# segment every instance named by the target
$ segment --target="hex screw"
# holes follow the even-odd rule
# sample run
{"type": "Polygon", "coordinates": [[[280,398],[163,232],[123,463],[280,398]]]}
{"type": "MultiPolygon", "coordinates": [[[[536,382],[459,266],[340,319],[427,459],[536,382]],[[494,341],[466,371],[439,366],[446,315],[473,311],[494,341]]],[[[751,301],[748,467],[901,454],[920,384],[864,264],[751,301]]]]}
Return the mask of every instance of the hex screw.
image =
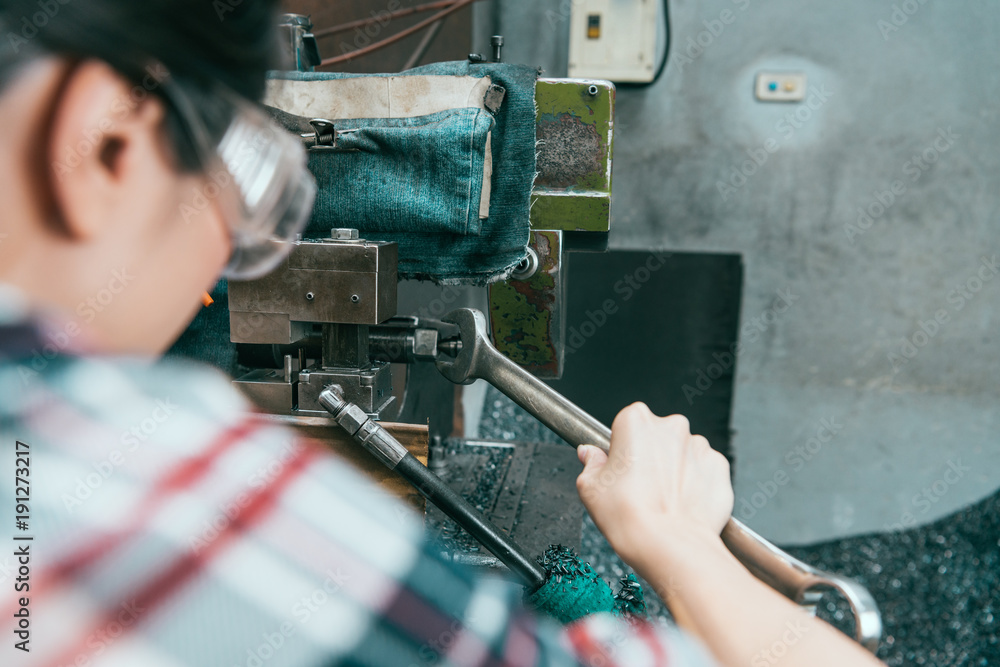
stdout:
{"type": "Polygon", "coordinates": [[[351,302],[356,303],[360,302],[360,296],[356,294],[355,294],[351,296],[351,302]]]}
{"type": "Polygon", "coordinates": [[[306,292],[305,298],[310,301],[314,300],[315,296],[316,295],[312,292],[308,292],[307,294],[306,292]]]}

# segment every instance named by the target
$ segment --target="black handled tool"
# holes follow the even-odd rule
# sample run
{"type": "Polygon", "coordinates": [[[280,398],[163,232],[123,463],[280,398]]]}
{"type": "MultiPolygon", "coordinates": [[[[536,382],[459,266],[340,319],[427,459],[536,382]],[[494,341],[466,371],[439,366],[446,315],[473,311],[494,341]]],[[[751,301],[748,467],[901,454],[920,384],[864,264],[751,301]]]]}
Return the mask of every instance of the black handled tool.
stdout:
{"type": "Polygon", "coordinates": [[[534,591],[543,585],[547,578],[544,569],[533,561],[511,538],[483,516],[467,501],[454,491],[410,453],[383,427],[358,406],[345,400],[340,386],[333,385],[320,392],[318,402],[331,413],[336,421],[357,442],[363,446],[387,467],[397,472],[410,482],[421,494],[467,531],[522,580],[529,591],[534,591]]]}

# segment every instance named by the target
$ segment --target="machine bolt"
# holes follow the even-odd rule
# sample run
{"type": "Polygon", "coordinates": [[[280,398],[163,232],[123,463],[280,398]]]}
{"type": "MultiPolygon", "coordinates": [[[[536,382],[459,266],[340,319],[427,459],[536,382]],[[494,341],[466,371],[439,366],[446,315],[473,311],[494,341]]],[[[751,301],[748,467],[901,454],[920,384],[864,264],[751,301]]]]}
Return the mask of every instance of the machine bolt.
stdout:
{"type": "Polygon", "coordinates": [[[359,239],[359,233],[357,229],[351,228],[333,228],[331,231],[331,238],[335,240],[340,240],[344,241],[357,240],[359,239]]]}
{"type": "Polygon", "coordinates": [[[527,255],[514,269],[511,275],[511,279],[522,281],[530,279],[538,271],[540,264],[540,260],[536,250],[532,247],[527,247],[527,255]]]}
{"type": "Polygon", "coordinates": [[[493,60],[498,63],[502,61],[501,52],[504,42],[503,36],[499,35],[495,35],[491,37],[491,45],[493,49],[493,60]]]}
{"type": "Polygon", "coordinates": [[[448,462],[446,456],[446,450],[440,435],[434,435],[429,444],[428,459],[428,465],[431,470],[440,476],[446,473],[448,466],[448,462]]]}

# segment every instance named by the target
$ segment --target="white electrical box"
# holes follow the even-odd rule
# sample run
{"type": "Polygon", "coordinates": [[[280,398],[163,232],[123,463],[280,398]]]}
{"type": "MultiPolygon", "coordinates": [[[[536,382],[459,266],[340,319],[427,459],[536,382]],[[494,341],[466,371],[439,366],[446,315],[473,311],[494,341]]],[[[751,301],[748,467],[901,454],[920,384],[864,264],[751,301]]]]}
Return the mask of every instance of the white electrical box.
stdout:
{"type": "Polygon", "coordinates": [[[653,80],[659,64],[656,57],[657,37],[657,26],[663,22],[660,16],[662,0],[573,0],[571,16],[568,77],[573,78],[588,78],[605,79],[617,82],[648,82],[653,80]]]}

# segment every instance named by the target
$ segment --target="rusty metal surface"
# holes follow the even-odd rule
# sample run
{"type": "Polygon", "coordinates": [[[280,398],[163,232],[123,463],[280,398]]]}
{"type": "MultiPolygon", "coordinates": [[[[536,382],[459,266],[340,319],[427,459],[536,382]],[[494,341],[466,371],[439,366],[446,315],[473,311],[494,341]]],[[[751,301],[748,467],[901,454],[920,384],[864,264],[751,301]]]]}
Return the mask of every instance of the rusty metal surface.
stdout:
{"type": "Polygon", "coordinates": [[[610,230],[615,87],[608,81],[569,79],[539,79],[536,85],[536,138],[538,142],[537,173],[532,193],[530,220],[532,230],[531,243],[542,261],[539,270],[528,280],[514,280],[490,287],[490,315],[492,340],[502,353],[541,379],[559,379],[563,369],[565,330],[565,279],[561,269],[566,249],[562,231],[606,233],[610,230]]]}
{"type": "Polygon", "coordinates": [[[559,378],[563,367],[565,327],[565,307],[564,288],[561,269],[563,240],[561,231],[536,231],[531,232],[530,244],[538,253],[539,267],[533,276],[526,280],[512,280],[491,285],[489,291],[491,338],[499,351],[540,378],[559,378]]]}
{"type": "Polygon", "coordinates": [[[538,174],[534,185],[552,188],[574,188],[589,177],[600,178],[603,171],[602,156],[604,152],[601,139],[594,124],[585,122],[571,112],[537,118],[536,136],[539,143],[536,167],[538,174]]]}
{"type": "Polygon", "coordinates": [[[610,228],[615,89],[613,84],[606,81],[574,79],[540,79],[536,85],[536,138],[538,142],[537,175],[532,195],[531,224],[533,229],[558,229],[570,231],[608,232],[610,228]]]}

